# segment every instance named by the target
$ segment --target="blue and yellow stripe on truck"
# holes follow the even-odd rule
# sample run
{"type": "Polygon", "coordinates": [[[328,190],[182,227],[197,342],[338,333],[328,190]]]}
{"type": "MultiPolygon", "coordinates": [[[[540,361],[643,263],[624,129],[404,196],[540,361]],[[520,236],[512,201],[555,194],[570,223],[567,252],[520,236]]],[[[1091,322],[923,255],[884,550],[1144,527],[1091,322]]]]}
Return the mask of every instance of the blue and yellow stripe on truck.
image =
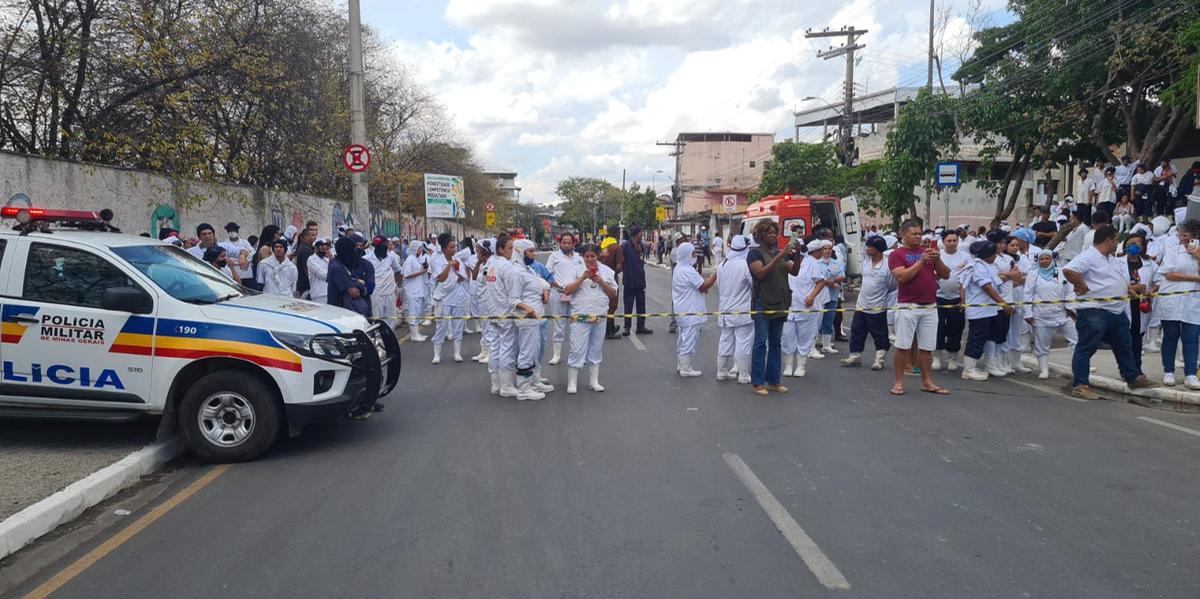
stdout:
{"type": "Polygon", "coordinates": [[[119,333],[110,348],[110,352],[117,353],[186,359],[196,359],[212,357],[228,357],[241,359],[266,367],[298,372],[302,370],[301,360],[297,355],[280,344],[269,332],[258,329],[224,324],[168,319],[158,319],[157,324],[153,318],[131,316],[119,333]]]}

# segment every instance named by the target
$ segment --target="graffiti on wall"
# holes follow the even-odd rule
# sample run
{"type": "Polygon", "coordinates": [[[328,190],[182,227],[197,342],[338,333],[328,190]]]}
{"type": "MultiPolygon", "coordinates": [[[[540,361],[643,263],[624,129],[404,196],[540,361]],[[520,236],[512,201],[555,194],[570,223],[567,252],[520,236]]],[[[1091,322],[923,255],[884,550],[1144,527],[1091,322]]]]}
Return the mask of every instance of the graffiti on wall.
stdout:
{"type": "Polygon", "coordinates": [[[151,235],[157,237],[159,231],[163,228],[170,228],[178,231],[180,228],[180,219],[176,210],[174,207],[166,204],[160,204],[152,211],[150,221],[150,229],[151,235]]]}
{"type": "Polygon", "coordinates": [[[390,238],[400,236],[400,227],[394,218],[382,209],[375,208],[370,210],[370,230],[373,235],[379,235],[390,238]]]}

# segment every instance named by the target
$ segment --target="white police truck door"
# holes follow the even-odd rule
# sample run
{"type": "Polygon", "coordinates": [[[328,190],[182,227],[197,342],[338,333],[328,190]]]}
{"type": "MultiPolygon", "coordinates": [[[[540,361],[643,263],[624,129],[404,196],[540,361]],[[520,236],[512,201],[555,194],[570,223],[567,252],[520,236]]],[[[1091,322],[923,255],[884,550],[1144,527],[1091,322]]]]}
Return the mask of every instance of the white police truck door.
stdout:
{"type": "Polygon", "coordinates": [[[68,409],[150,411],[150,396],[153,314],[136,315],[101,307],[104,290],[113,287],[131,287],[147,290],[118,265],[101,255],[62,242],[22,239],[13,255],[15,268],[10,277],[11,294],[0,311],[3,328],[2,371],[0,375],[0,396],[26,404],[68,409]]]}

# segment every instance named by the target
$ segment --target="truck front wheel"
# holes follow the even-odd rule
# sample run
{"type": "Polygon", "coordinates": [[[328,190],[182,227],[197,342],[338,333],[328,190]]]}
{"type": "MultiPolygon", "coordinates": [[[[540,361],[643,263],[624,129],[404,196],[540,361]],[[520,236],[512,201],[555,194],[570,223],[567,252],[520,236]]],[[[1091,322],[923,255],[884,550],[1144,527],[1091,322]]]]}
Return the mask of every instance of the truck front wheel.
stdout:
{"type": "Polygon", "coordinates": [[[267,450],[278,437],[281,423],[280,409],[271,391],[255,377],[225,372],[207,374],[191,386],[181,402],[178,415],[180,428],[191,451],[203,459],[219,462],[239,462],[253,460],[267,450]]]}

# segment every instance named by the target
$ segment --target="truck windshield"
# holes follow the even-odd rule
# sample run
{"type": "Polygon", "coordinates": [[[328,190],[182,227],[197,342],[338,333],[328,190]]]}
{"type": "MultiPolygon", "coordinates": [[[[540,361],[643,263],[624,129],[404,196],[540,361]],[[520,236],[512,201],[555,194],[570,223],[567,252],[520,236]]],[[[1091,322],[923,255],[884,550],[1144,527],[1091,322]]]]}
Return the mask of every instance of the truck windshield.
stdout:
{"type": "Polygon", "coordinates": [[[173,245],[141,245],[113,248],[113,252],[156,283],[166,293],[179,300],[203,305],[243,296],[243,289],[209,265],[173,245]]]}

